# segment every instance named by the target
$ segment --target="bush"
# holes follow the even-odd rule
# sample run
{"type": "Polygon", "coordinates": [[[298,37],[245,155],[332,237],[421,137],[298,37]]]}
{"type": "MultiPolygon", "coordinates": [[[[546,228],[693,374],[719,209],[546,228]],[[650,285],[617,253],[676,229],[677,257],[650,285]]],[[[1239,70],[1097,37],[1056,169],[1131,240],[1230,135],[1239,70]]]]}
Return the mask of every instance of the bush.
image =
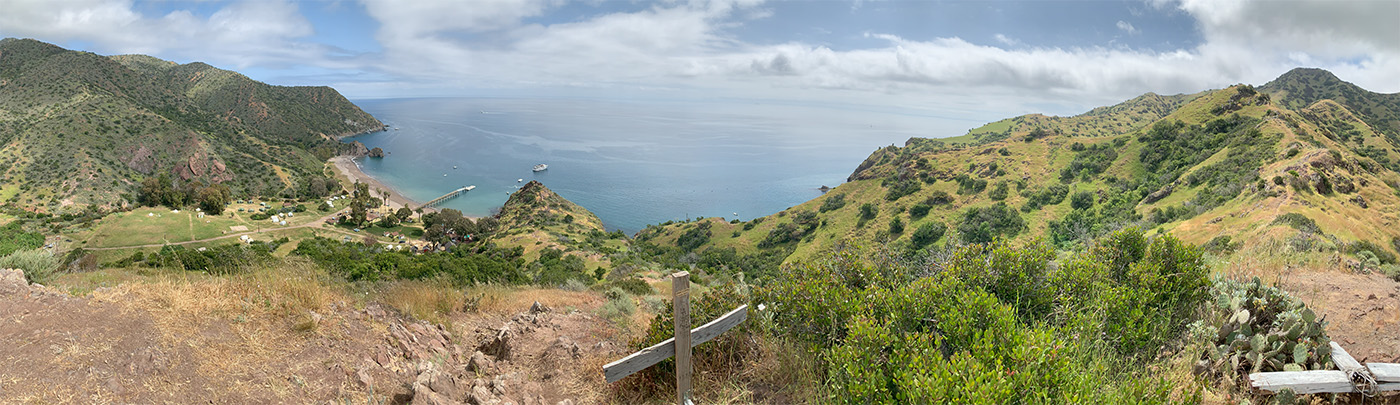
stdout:
{"type": "Polygon", "coordinates": [[[1202,246],[1202,249],[1206,251],[1218,254],[1228,254],[1233,252],[1239,248],[1241,244],[1240,242],[1232,242],[1231,236],[1227,235],[1220,235],[1212,239],[1202,246]]]}
{"type": "Polygon", "coordinates": [[[910,218],[916,220],[926,216],[931,208],[929,204],[919,203],[921,204],[916,204],[909,209],[910,218]]]}
{"type": "Polygon", "coordinates": [[[914,233],[911,238],[911,244],[914,249],[920,249],[933,243],[940,239],[946,231],[946,226],[941,222],[935,222],[923,223],[914,233]]]}
{"type": "Polygon", "coordinates": [[[904,230],[904,225],[901,219],[897,217],[891,219],[888,230],[889,230],[890,234],[895,235],[901,234],[904,230]]]}
{"type": "Polygon", "coordinates": [[[820,206],[818,212],[823,213],[843,208],[846,203],[845,194],[836,194],[827,197],[820,206]]]}
{"type": "Polygon", "coordinates": [[[1003,200],[1008,197],[1009,191],[1009,184],[1004,181],[996,183],[998,184],[988,194],[989,198],[995,201],[999,201],[1003,200]]]}
{"type": "Polygon", "coordinates": [[[711,222],[700,222],[693,227],[689,228],[678,237],[676,245],[686,252],[692,251],[708,242],[712,235],[710,230],[711,226],[711,222]]]}
{"type": "Polygon", "coordinates": [[[600,309],[600,315],[607,319],[617,322],[622,322],[627,321],[636,310],[636,306],[631,295],[619,288],[612,288],[603,294],[608,300],[600,309]]]}
{"type": "Polygon", "coordinates": [[[930,193],[930,196],[923,202],[928,205],[945,205],[953,202],[954,198],[946,192],[941,190],[937,190],[930,193]]]}
{"type": "Polygon", "coordinates": [[[972,207],[965,210],[962,216],[962,221],[957,227],[962,241],[968,243],[988,243],[999,237],[1012,237],[1018,234],[1025,226],[1024,222],[1018,213],[1010,209],[1003,203],[985,207],[972,207]]]}
{"type": "Polygon", "coordinates": [[[889,188],[884,198],[887,201],[895,201],[903,197],[920,191],[921,187],[919,182],[913,179],[908,179],[893,181],[887,179],[884,185],[889,188]]]}
{"type": "Polygon", "coordinates": [[[46,249],[37,248],[35,249],[21,250],[12,252],[0,258],[0,268],[8,268],[19,269],[23,271],[27,280],[32,283],[42,283],[47,281],[59,267],[59,259],[46,249]]]}
{"type": "Polygon", "coordinates": [[[920,257],[908,261],[882,251],[864,252],[840,244],[825,256],[784,267],[773,280],[755,293],[755,301],[771,304],[774,333],[812,345],[826,371],[832,403],[1070,403],[1171,402],[1173,387],[1169,381],[1143,377],[1164,343],[1183,338],[1186,322],[1204,301],[1209,283],[1206,269],[1195,250],[1167,236],[1148,241],[1139,230],[1131,229],[1099,241],[1095,248],[1078,254],[1057,266],[1050,265],[1056,252],[1041,242],[1014,247],[1004,242],[965,246],[938,261],[920,257]]]}
{"type": "Polygon", "coordinates": [[[1093,193],[1086,191],[1081,191],[1074,194],[1071,198],[1071,208],[1078,210],[1082,210],[1090,208],[1095,204],[1095,197],[1093,193]]]}
{"type": "Polygon", "coordinates": [[[0,256],[5,256],[17,251],[35,249],[42,247],[44,242],[43,234],[37,233],[26,232],[19,221],[14,221],[4,226],[0,226],[0,256]]]}
{"type": "Polygon", "coordinates": [[[1299,213],[1285,213],[1275,218],[1271,224],[1284,224],[1301,231],[1313,234],[1320,234],[1321,230],[1313,220],[1299,213]]]}

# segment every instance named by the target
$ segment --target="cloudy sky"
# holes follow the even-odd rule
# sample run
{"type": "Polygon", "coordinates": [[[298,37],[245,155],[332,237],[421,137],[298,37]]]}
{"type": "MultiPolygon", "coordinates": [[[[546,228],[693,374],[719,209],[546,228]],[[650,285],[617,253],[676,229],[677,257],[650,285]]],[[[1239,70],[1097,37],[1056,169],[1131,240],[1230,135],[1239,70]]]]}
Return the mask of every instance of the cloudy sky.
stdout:
{"type": "Polygon", "coordinates": [[[1188,93],[1240,83],[1262,84],[1296,66],[1323,67],[1352,82],[1377,92],[1400,92],[1400,1],[1223,0],[1023,1],[505,0],[173,1],[89,0],[0,0],[0,36],[35,38],[69,48],[105,54],[141,53],[181,62],[202,61],[274,84],[332,85],[351,98],[435,96],[553,96],[614,98],[765,99],[914,109],[989,120],[1030,112],[1070,115],[1146,93],[1188,93]]]}

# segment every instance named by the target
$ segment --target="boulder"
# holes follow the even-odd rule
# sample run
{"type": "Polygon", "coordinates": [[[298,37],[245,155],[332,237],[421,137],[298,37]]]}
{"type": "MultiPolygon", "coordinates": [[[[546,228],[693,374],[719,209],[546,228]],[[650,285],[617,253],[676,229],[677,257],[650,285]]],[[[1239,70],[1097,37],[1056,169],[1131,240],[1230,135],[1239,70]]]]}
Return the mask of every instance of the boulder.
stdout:
{"type": "Polygon", "coordinates": [[[22,270],[18,269],[0,269],[0,296],[24,293],[28,291],[28,284],[22,270]]]}
{"type": "Polygon", "coordinates": [[[537,301],[535,301],[530,308],[529,311],[530,314],[536,314],[549,311],[549,308],[545,306],[537,301]]]}
{"type": "Polygon", "coordinates": [[[509,360],[512,352],[514,335],[510,324],[506,324],[496,333],[495,337],[485,344],[478,348],[481,352],[495,357],[498,361],[509,360]]]}
{"type": "Polygon", "coordinates": [[[467,370],[471,372],[482,373],[487,373],[493,365],[492,361],[481,351],[476,351],[471,356],[466,366],[467,370]]]}

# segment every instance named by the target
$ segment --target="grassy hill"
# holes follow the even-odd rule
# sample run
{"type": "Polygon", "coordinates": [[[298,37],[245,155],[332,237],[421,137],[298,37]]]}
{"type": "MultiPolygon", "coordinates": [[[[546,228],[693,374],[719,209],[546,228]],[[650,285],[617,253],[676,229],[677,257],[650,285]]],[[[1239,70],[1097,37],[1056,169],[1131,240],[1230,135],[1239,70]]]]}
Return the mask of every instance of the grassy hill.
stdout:
{"type": "Polygon", "coordinates": [[[299,196],[315,178],[322,177],[323,161],[340,149],[335,137],[381,128],[382,124],[328,87],[284,87],[262,84],[241,75],[199,63],[181,65],[141,55],[105,56],[68,50],[30,39],[3,39],[0,48],[0,204],[41,212],[66,212],[91,206],[116,207],[131,204],[141,179],[164,174],[177,181],[227,185],[237,195],[299,196]]]}
{"type": "Polygon", "coordinates": [[[502,247],[522,247],[527,258],[535,259],[543,249],[555,249],[580,257],[593,268],[608,262],[608,255],[625,249],[627,240],[621,232],[608,233],[597,216],[584,208],[560,196],[537,181],[531,181],[512,194],[502,208],[498,216],[500,231],[493,235],[492,241],[502,247]]]}
{"type": "Polygon", "coordinates": [[[751,258],[777,255],[787,261],[809,258],[840,244],[887,244],[908,251],[1002,238],[1020,239],[1043,238],[1062,249],[1071,249],[1115,229],[1137,224],[1155,234],[1169,232],[1187,242],[1223,250],[1275,240],[1303,250],[1336,251],[1393,262],[1400,244],[1396,207],[1400,207],[1399,141],[1389,130],[1400,124],[1400,95],[1370,93],[1321,70],[1297,69],[1260,88],[1241,85],[1189,95],[1163,96],[1152,94],[1071,117],[1023,116],[991,123],[959,137],[943,139],[911,138],[904,146],[876,149],[851,175],[848,182],[815,199],[771,216],[733,223],[712,219],[650,227],[638,234],[638,239],[676,256],[751,258]]]}

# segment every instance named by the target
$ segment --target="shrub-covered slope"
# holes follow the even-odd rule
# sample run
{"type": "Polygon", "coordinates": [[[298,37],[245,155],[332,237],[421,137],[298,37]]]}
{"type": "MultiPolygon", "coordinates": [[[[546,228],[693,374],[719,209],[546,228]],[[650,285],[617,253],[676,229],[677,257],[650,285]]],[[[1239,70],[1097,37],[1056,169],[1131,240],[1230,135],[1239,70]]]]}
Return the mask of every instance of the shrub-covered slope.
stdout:
{"type": "Polygon", "coordinates": [[[1025,116],[993,123],[953,139],[911,139],[903,146],[878,149],[855,170],[848,182],[818,198],[774,215],[736,224],[713,219],[647,228],[637,238],[680,257],[694,252],[703,267],[711,257],[749,258],[779,256],[789,261],[812,256],[840,241],[885,243],[912,251],[955,242],[985,242],[997,238],[1043,237],[1062,248],[1078,246],[1112,230],[1135,224],[1158,233],[1169,231],[1186,241],[1219,250],[1264,240],[1286,241],[1300,248],[1373,253],[1383,262],[1400,248],[1396,206],[1400,208],[1399,142],[1384,129],[1397,124],[1396,94],[1372,94],[1322,71],[1296,70],[1259,89],[1244,84],[1192,95],[1162,96],[1151,94],[1074,117],[1025,116]],[[1277,218],[1297,215],[1313,226],[1299,228],[1277,218]]]}
{"type": "Polygon", "coordinates": [[[327,87],[274,87],[200,63],[180,65],[144,56],[106,56],[73,51],[30,39],[0,39],[0,203],[41,211],[59,211],[88,205],[118,206],[134,202],[136,189],[143,178],[165,175],[174,180],[227,185],[238,195],[296,195],[304,193],[310,178],[321,176],[322,162],[340,147],[333,137],[382,128],[382,124],[327,87]]]}

